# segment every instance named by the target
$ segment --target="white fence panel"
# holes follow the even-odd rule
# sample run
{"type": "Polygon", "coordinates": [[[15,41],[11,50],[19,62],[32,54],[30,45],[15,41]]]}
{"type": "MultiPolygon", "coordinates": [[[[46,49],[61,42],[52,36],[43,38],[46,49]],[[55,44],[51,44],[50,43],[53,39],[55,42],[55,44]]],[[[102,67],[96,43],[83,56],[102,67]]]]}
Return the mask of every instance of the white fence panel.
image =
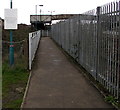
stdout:
{"type": "Polygon", "coordinates": [[[40,39],[41,36],[40,35],[41,32],[40,31],[36,31],[36,32],[29,33],[29,69],[30,71],[32,67],[31,67],[33,59],[34,59],[36,51],[37,51],[38,46],[40,39]]]}

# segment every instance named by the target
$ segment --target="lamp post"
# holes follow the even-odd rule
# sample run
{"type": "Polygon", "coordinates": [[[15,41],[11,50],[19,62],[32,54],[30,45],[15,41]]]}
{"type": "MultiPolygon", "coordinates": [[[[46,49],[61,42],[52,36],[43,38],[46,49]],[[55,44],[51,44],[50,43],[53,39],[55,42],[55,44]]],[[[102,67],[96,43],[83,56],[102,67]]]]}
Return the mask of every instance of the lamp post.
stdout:
{"type": "Polygon", "coordinates": [[[36,18],[35,28],[37,31],[37,5],[35,5],[35,13],[36,17],[35,20],[36,18]]]}
{"type": "MultiPolygon", "coordinates": [[[[41,13],[42,11],[40,7],[40,9],[40,23],[41,21],[41,13]]],[[[41,7],[43,7],[43,5],[38,5],[41,7]]]]}
{"type": "MultiPolygon", "coordinates": [[[[41,23],[41,13],[42,11],[40,7],[40,9],[40,25],[41,23]]],[[[41,34],[41,38],[42,36],[42,30],[40,26],[41,34]]],[[[41,7],[43,7],[43,5],[38,5],[41,7]]]]}
{"type": "MultiPolygon", "coordinates": [[[[43,6],[43,5],[35,5],[35,14],[36,14],[36,30],[37,30],[37,24],[39,22],[39,16],[37,15],[37,6],[43,6]]],[[[41,10],[40,10],[40,14],[41,14],[41,10]]],[[[40,20],[40,21],[42,21],[40,20]]],[[[41,19],[41,18],[40,18],[41,19]]]]}
{"type": "Polygon", "coordinates": [[[37,16],[37,5],[35,5],[35,13],[37,16]]]}

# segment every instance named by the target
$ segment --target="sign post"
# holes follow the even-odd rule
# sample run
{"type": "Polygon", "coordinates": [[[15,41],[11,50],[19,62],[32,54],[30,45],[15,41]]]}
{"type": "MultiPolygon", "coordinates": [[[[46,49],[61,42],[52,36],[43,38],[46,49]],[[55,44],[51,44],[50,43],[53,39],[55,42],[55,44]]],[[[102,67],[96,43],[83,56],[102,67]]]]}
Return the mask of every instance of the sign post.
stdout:
{"type": "Polygon", "coordinates": [[[10,9],[5,9],[5,20],[4,24],[5,22],[4,26],[5,24],[4,29],[9,29],[10,31],[10,42],[9,53],[9,57],[10,65],[11,67],[14,63],[14,51],[13,38],[13,31],[11,30],[16,29],[17,29],[17,9],[12,9],[12,0],[10,0],[10,9]]]}
{"type": "MultiPolygon", "coordinates": [[[[10,51],[9,49],[10,53],[9,52],[10,56],[9,55],[10,59],[10,65],[12,66],[14,63],[14,51],[13,38],[13,34],[11,29],[10,32],[10,51]]],[[[12,10],[12,0],[10,2],[10,7],[12,10]]]]}

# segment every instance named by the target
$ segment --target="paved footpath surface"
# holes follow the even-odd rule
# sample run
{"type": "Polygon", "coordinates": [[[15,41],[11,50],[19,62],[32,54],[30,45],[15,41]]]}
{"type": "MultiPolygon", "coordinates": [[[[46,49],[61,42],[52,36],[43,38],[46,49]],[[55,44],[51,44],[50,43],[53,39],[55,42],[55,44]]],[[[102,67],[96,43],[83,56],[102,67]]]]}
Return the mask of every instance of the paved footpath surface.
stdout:
{"type": "Polygon", "coordinates": [[[96,88],[75,68],[61,51],[49,37],[45,37],[41,39],[41,42],[39,47],[33,67],[32,71],[32,75],[27,95],[23,108],[112,108],[112,106],[108,104],[104,101],[104,99],[96,88]]]}

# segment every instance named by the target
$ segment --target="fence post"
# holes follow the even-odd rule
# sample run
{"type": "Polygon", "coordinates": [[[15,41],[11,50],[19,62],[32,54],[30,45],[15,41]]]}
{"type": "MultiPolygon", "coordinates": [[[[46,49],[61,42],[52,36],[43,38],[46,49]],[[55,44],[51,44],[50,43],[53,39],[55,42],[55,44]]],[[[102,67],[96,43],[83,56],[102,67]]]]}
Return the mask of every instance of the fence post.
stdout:
{"type": "Polygon", "coordinates": [[[29,33],[29,70],[31,70],[31,61],[32,63],[31,54],[31,35],[33,34],[29,33]]]}
{"type": "Polygon", "coordinates": [[[97,47],[97,53],[96,58],[97,56],[96,61],[96,80],[98,80],[99,66],[99,44],[100,40],[99,42],[100,32],[100,8],[102,7],[97,7],[97,13],[96,11],[97,17],[97,37],[96,35],[97,39],[97,43],[96,41],[97,45],[96,43],[97,47]]]}
{"type": "MultiPolygon", "coordinates": [[[[119,68],[119,76],[118,74],[119,79],[118,90],[118,99],[120,102],[120,66],[119,68]]],[[[118,5],[119,9],[119,32],[118,32],[120,36],[120,2],[119,0],[118,4],[119,3],[118,5]]],[[[119,53],[118,51],[119,55],[119,66],[120,64],[120,37],[119,38],[119,45],[118,43],[119,47],[119,53]]]]}

